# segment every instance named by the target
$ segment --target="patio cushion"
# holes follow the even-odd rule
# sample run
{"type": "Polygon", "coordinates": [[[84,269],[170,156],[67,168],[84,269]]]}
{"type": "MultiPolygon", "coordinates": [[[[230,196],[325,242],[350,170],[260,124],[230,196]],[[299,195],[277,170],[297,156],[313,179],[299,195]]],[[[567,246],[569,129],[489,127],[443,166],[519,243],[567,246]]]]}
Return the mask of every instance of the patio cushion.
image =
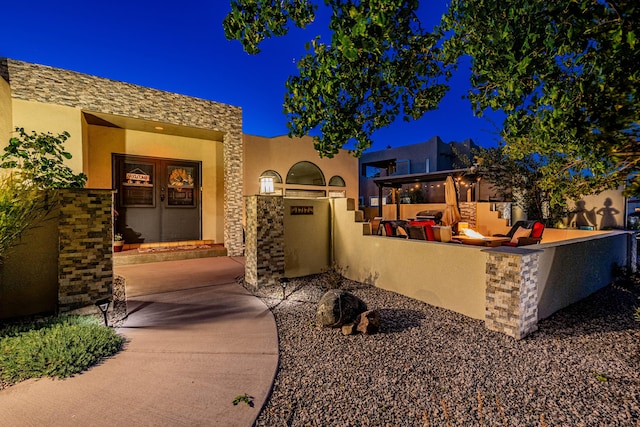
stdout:
{"type": "Polygon", "coordinates": [[[541,239],[543,233],[545,228],[545,226],[542,222],[536,221],[533,225],[530,237],[538,239],[541,239]]]}
{"type": "Polygon", "coordinates": [[[386,237],[387,236],[393,236],[394,234],[392,226],[389,222],[385,222],[384,225],[384,229],[386,237]]]}
{"type": "Polygon", "coordinates": [[[427,240],[430,241],[435,241],[435,234],[433,229],[431,225],[428,224],[424,226],[426,234],[427,240]]]}
{"type": "Polygon", "coordinates": [[[510,243],[517,245],[520,237],[529,237],[531,234],[531,229],[524,228],[522,227],[518,227],[518,228],[513,235],[512,239],[511,239],[510,243]]]}

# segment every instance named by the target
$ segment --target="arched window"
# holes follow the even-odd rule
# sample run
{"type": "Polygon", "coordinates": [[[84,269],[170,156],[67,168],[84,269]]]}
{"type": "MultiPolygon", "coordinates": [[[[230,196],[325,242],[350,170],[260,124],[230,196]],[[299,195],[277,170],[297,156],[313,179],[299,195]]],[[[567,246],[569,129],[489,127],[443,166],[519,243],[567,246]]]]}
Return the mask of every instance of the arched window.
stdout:
{"type": "Polygon", "coordinates": [[[329,186],[344,187],[346,186],[346,184],[344,180],[341,176],[337,176],[338,175],[331,177],[331,179],[329,181],[329,186]]]}
{"type": "Polygon", "coordinates": [[[281,184],[282,180],[281,175],[277,172],[273,170],[266,170],[260,174],[261,177],[265,176],[273,178],[273,182],[276,184],[281,184]]]}
{"type": "Polygon", "coordinates": [[[322,186],[326,185],[324,176],[321,170],[313,163],[306,161],[301,161],[292,166],[287,175],[286,182],[287,184],[308,185],[322,186]]]}

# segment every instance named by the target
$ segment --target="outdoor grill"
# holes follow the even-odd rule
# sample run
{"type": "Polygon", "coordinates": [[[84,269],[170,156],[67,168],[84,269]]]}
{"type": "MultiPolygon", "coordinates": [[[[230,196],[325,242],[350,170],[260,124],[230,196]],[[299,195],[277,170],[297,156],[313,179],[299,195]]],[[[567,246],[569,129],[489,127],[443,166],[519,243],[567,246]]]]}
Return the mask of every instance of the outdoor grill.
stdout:
{"type": "Polygon", "coordinates": [[[416,214],[416,220],[432,220],[439,224],[443,215],[441,211],[431,210],[423,210],[425,211],[421,211],[416,214]]]}

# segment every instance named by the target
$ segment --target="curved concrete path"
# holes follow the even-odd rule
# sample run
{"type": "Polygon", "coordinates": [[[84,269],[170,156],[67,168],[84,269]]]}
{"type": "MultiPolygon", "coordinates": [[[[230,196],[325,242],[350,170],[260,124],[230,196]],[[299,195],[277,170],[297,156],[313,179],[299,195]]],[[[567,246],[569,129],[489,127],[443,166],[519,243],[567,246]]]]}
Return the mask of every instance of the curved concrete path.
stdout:
{"type": "Polygon", "coordinates": [[[125,350],[82,374],[65,380],[40,379],[25,381],[0,392],[0,424],[10,426],[252,426],[270,391],[278,364],[278,346],[276,326],[272,314],[262,302],[233,280],[244,272],[244,258],[218,257],[116,267],[116,274],[126,277],[129,318],[119,330],[129,340],[125,350]],[[244,404],[232,405],[234,398],[245,393],[253,397],[253,408],[244,404]]]}

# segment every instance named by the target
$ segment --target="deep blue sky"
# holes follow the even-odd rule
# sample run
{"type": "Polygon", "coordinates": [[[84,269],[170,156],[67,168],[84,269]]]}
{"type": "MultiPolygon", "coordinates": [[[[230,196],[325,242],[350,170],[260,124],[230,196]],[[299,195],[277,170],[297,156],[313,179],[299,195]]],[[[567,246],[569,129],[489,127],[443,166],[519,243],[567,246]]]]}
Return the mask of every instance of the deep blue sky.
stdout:
{"type": "MultiPolygon", "coordinates": [[[[239,42],[225,40],[221,22],[230,8],[228,0],[184,0],[177,2],[138,0],[112,0],[108,2],[26,0],[6,2],[2,8],[3,22],[0,26],[0,56],[51,66],[239,106],[243,108],[243,129],[245,133],[267,136],[287,134],[285,118],[282,109],[285,82],[288,75],[296,72],[294,60],[304,55],[304,44],[326,28],[321,19],[304,31],[296,29],[286,37],[265,41],[260,55],[250,56],[243,51],[239,42]]],[[[473,117],[468,101],[461,99],[469,80],[463,71],[452,83],[453,87],[438,110],[426,114],[421,120],[408,123],[400,121],[374,135],[374,150],[422,142],[438,134],[446,142],[470,138],[484,146],[496,145],[496,125],[487,120],[473,117]]],[[[444,0],[423,0],[420,12],[427,27],[436,22],[445,9],[444,0]]]]}

